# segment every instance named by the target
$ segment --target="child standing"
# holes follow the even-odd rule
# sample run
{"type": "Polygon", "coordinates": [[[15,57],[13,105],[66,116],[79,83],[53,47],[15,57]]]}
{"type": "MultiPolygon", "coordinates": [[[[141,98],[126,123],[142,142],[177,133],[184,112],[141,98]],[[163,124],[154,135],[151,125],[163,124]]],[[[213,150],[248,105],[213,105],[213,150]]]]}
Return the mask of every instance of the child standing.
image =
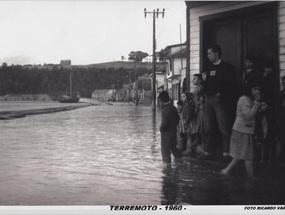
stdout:
{"type": "Polygon", "coordinates": [[[178,100],[177,103],[177,108],[180,118],[178,127],[177,131],[178,131],[177,137],[178,137],[177,143],[177,147],[180,151],[184,151],[186,149],[187,139],[187,134],[185,126],[185,119],[183,117],[182,113],[184,105],[184,104],[182,100],[178,100]]]}
{"type": "Polygon", "coordinates": [[[183,109],[181,114],[183,119],[182,119],[184,127],[184,131],[186,136],[186,150],[184,150],[183,154],[187,154],[191,152],[192,139],[191,134],[192,127],[191,126],[191,121],[193,120],[195,112],[195,107],[193,101],[193,96],[192,94],[188,92],[185,92],[181,94],[181,99],[184,104],[183,109]]]}
{"type": "Polygon", "coordinates": [[[205,143],[206,143],[205,136],[206,135],[205,130],[205,101],[203,89],[196,94],[196,100],[195,104],[196,110],[195,116],[196,114],[196,133],[195,142],[197,143],[196,152],[196,157],[201,157],[204,155],[205,143]]]}
{"type": "Polygon", "coordinates": [[[275,102],[276,96],[275,98],[276,92],[276,86],[277,84],[275,78],[274,79],[273,61],[269,59],[266,59],[264,63],[264,65],[261,76],[260,80],[261,86],[262,95],[263,95],[268,105],[273,112],[275,108],[275,102]]]}
{"type": "Polygon", "coordinates": [[[267,123],[267,129],[266,136],[263,143],[262,152],[262,157],[261,162],[275,162],[276,160],[276,141],[277,137],[276,132],[276,115],[275,117],[276,109],[276,84],[277,86],[273,73],[274,75],[273,66],[273,61],[269,59],[265,59],[264,62],[264,68],[262,72],[262,75],[260,80],[261,86],[262,97],[264,97],[264,102],[262,102],[261,107],[261,113],[258,115],[263,115],[263,118],[266,119],[267,123]]]}
{"type": "Polygon", "coordinates": [[[194,91],[193,92],[193,99],[195,103],[196,101],[197,93],[201,91],[202,89],[203,91],[202,80],[203,82],[202,75],[203,74],[195,74],[194,73],[192,82],[195,87],[194,91]]]}
{"type": "Polygon", "coordinates": [[[189,133],[191,140],[191,145],[188,151],[190,151],[192,157],[196,157],[199,153],[197,152],[202,150],[200,150],[197,151],[197,149],[201,149],[200,147],[201,145],[199,144],[200,138],[198,141],[197,134],[197,118],[200,106],[200,102],[197,102],[197,94],[201,91],[203,90],[202,81],[202,74],[195,74],[194,73],[192,82],[195,87],[194,92],[193,90],[192,108],[194,108],[194,114],[189,122],[189,133]]]}
{"type": "Polygon", "coordinates": [[[160,101],[161,107],[161,123],[160,127],[161,137],[161,150],[163,163],[167,165],[171,164],[171,153],[175,158],[175,160],[179,160],[181,157],[181,153],[178,151],[177,146],[177,126],[179,122],[179,115],[176,108],[172,103],[171,105],[169,95],[167,91],[162,91],[159,95],[158,97],[160,101]]]}
{"type": "Polygon", "coordinates": [[[241,94],[244,94],[246,90],[247,92],[248,87],[250,87],[251,83],[252,83],[260,79],[260,70],[257,65],[256,62],[256,57],[252,54],[247,54],[244,60],[244,71],[242,75],[242,79],[241,94]]]}
{"type": "Polygon", "coordinates": [[[273,126],[273,116],[271,107],[269,107],[266,101],[262,99],[260,108],[258,113],[256,117],[256,124],[255,133],[257,149],[261,146],[261,154],[258,149],[257,152],[259,153],[256,157],[259,161],[261,163],[265,163],[269,162],[274,163],[276,160],[276,135],[275,126],[273,126]]]}
{"type": "Polygon", "coordinates": [[[244,95],[240,97],[237,105],[236,118],[233,127],[231,136],[230,147],[230,155],[233,159],[226,168],[221,170],[221,175],[229,175],[231,171],[239,162],[239,161],[244,160],[247,173],[248,177],[253,177],[253,137],[255,125],[255,117],[259,109],[260,105],[260,99],[261,97],[259,84],[250,83],[252,84],[245,88],[244,95]]]}

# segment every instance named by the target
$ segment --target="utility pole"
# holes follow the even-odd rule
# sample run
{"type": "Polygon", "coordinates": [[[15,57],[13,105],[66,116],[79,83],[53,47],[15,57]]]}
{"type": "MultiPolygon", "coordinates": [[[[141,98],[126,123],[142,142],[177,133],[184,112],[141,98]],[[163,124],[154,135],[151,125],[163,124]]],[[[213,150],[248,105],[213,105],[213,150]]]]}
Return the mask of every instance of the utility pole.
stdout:
{"type": "Polygon", "coordinates": [[[180,47],[181,57],[180,55],[181,61],[180,76],[179,84],[178,95],[178,100],[180,99],[181,95],[181,90],[182,92],[181,87],[182,89],[181,84],[182,83],[183,83],[182,77],[183,63],[183,54],[182,50],[183,50],[182,46],[182,42],[181,27],[181,23],[180,26],[180,47]]]}
{"type": "Polygon", "coordinates": [[[151,14],[153,18],[153,70],[152,89],[153,93],[152,97],[152,110],[155,111],[156,111],[156,45],[155,28],[155,22],[156,18],[158,18],[161,13],[162,17],[163,18],[164,18],[165,10],[164,8],[162,12],[159,11],[159,9],[151,11],[146,11],[146,7],[144,10],[145,17],[146,19],[147,14],[151,14]]]}
{"type": "Polygon", "coordinates": [[[136,75],[137,71],[136,72],[137,68],[137,62],[135,59],[135,65],[134,69],[135,77],[135,83],[134,81],[135,87],[134,85],[135,93],[135,103],[137,107],[138,105],[138,101],[139,103],[138,99],[138,95],[137,84],[138,84],[137,77],[137,73],[136,75]]]}

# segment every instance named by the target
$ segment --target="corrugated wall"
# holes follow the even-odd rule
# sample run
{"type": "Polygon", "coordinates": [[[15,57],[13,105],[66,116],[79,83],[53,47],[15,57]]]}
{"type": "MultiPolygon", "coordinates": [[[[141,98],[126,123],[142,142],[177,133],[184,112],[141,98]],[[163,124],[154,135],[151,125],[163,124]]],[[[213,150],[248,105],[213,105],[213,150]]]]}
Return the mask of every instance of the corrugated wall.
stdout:
{"type": "MultiPolygon", "coordinates": [[[[190,9],[190,78],[192,82],[193,74],[201,72],[199,66],[200,59],[200,28],[199,17],[216,14],[229,11],[243,8],[262,4],[268,2],[224,2],[222,1],[215,4],[211,4],[202,6],[196,8],[190,9]]],[[[280,10],[279,9],[280,42],[280,66],[281,72],[280,70],[280,75],[285,75],[285,2],[280,2],[279,6],[280,10]]],[[[193,86],[194,85],[190,84],[191,88],[191,92],[193,90],[193,86]]]]}

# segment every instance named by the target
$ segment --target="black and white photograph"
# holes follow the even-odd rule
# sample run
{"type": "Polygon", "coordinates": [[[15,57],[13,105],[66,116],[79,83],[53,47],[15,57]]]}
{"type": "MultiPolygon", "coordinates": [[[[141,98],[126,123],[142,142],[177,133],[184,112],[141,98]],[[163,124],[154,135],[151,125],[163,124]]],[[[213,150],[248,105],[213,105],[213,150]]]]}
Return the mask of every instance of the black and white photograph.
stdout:
{"type": "Polygon", "coordinates": [[[227,213],[242,214],[282,214],[285,207],[285,1],[204,1],[166,0],[62,0],[16,1],[0,0],[0,119],[0,214],[21,214],[21,207],[31,206],[34,214],[54,214],[58,208],[63,214],[71,212],[73,207],[83,214],[123,214],[133,212],[137,214],[205,214],[217,207],[227,213]]]}

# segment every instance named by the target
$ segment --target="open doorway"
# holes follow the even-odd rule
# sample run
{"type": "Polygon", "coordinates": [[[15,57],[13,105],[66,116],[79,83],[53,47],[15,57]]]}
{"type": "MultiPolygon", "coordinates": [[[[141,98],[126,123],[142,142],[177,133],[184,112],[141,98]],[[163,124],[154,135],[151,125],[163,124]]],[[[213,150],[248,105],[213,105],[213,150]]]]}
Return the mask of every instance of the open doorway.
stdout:
{"type": "Polygon", "coordinates": [[[206,16],[200,18],[201,40],[201,46],[200,67],[202,71],[208,66],[207,51],[207,47],[213,44],[219,44],[223,50],[222,59],[234,65],[236,78],[238,87],[241,84],[242,72],[244,68],[244,64],[243,64],[246,54],[250,53],[255,55],[261,63],[263,58],[268,58],[272,60],[274,65],[274,75],[276,82],[276,95],[279,89],[278,46],[278,35],[277,10],[278,2],[271,2],[265,4],[218,14],[206,16]]]}

